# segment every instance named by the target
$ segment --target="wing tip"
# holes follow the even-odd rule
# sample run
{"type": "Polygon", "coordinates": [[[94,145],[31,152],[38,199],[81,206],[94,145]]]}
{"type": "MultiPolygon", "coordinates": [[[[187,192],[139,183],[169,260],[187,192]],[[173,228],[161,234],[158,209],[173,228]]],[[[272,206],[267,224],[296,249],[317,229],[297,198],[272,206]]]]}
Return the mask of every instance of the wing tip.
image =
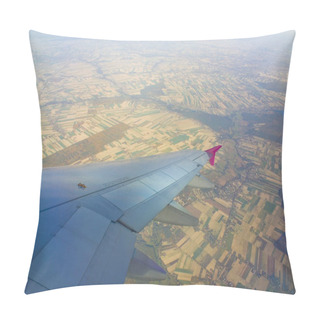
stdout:
{"type": "Polygon", "coordinates": [[[204,151],[209,155],[209,162],[212,166],[214,165],[215,155],[218,150],[222,147],[222,145],[218,145],[214,147],[204,151]]]}

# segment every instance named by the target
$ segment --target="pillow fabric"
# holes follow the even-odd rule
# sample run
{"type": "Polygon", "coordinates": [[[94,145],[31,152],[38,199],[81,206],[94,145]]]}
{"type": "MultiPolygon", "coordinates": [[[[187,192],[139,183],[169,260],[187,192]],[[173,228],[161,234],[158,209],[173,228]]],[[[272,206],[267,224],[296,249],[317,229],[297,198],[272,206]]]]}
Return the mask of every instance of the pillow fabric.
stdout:
{"type": "Polygon", "coordinates": [[[281,173],[282,130],[287,79],[294,36],[294,31],[250,39],[203,41],[114,41],[83,39],[56,36],[30,31],[30,40],[36,73],[41,115],[43,163],[38,232],[25,292],[30,293],[65,287],[96,284],[151,283],[171,285],[204,284],[225,286],[294,294],[295,290],[286,245],[281,173]]]}

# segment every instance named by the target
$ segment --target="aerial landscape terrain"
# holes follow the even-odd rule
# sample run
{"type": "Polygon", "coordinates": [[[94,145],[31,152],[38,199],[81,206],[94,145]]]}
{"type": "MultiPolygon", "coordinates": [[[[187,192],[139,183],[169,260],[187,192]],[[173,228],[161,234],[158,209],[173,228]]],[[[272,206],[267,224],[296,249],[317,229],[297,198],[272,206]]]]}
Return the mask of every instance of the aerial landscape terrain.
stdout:
{"type": "MultiPolygon", "coordinates": [[[[35,33],[34,37],[34,61],[37,68],[37,82],[41,112],[43,168],[136,158],[188,149],[206,150],[216,145],[222,145],[213,167],[207,162],[201,173],[214,184],[214,188],[205,190],[188,186],[174,199],[200,220],[198,226],[179,226],[153,221],[138,234],[136,247],[163,267],[168,272],[165,280],[149,282],[170,285],[193,284],[208,284],[289,293],[295,292],[286,246],[284,212],[281,177],[281,146],[285,96],[290,53],[277,48],[287,35],[241,40],[162,42],[132,42],[89,40],[54,37],[35,33]],[[37,41],[46,44],[37,46],[37,41]]],[[[128,278],[125,283],[140,283],[138,279],[128,278]]]]}

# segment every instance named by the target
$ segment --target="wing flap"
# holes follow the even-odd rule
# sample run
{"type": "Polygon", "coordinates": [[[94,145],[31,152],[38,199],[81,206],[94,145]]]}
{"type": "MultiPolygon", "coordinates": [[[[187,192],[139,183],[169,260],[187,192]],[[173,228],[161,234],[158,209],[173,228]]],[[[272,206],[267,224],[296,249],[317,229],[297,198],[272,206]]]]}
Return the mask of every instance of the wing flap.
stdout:
{"type": "Polygon", "coordinates": [[[130,263],[127,275],[130,278],[146,281],[144,280],[164,280],[166,277],[166,272],[155,262],[138,249],[135,249],[132,259],[130,263]]]}
{"type": "Polygon", "coordinates": [[[37,234],[34,251],[34,256],[38,254],[38,253],[59,231],[72,216],[78,209],[75,203],[68,203],[63,205],[55,207],[51,209],[40,213],[39,217],[39,221],[37,234]]]}
{"type": "Polygon", "coordinates": [[[52,289],[69,286],[78,285],[89,264],[111,221],[88,209],[84,208],[80,208],[57,233],[51,240],[33,259],[29,274],[29,278],[40,285],[47,288],[52,289]]]}
{"type": "Polygon", "coordinates": [[[111,222],[111,223],[101,242],[87,268],[79,284],[81,285],[102,284],[119,284],[124,283],[125,279],[134,250],[134,246],[136,238],[136,234],[120,224],[111,222]]]}
{"type": "Polygon", "coordinates": [[[39,292],[46,291],[50,289],[41,285],[34,281],[29,278],[27,284],[26,283],[25,293],[27,294],[39,292]]]}
{"type": "Polygon", "coordinates": [[[204,189],[210,189],[214,188],[214,184],[208,180],[208,179],[201,175],[195,175],[193,179],[192,179],[188,185],[191,187],[194,187],[204,189]]]}
{"type": "Polygon", "coordinates": [[[164,208],[154,219],[154,220],[165,223],[178,225],[185,226],[197,226],[199,222],[197,218],[191,215],[185,208],[175,201],[172,201],[169,205],[164,208]]]}

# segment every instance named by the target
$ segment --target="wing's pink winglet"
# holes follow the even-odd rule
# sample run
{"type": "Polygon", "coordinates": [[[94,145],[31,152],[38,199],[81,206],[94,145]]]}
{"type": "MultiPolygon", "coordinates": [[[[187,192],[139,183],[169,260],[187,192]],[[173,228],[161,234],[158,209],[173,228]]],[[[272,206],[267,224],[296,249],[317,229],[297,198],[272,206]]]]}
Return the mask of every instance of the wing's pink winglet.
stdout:
{"type": "Polygon", "coordinates": [[[217,145],[219,146],[216,146],[212,148],[205,151],[209,156],[210,158],[209,157],[209,162],[212,166],[214,165],[215,155],[218,150],[223,146],[221,145],[217,145]]]}

